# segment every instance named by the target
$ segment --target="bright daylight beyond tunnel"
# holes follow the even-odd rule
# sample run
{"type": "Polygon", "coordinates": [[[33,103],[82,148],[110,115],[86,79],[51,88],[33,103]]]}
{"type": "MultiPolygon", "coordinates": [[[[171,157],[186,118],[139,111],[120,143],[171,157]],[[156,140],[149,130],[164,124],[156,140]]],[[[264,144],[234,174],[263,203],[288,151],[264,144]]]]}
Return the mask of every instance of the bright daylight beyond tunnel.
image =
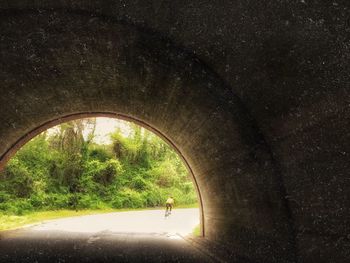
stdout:
{"type": "Polygon", "coordinates": [[[196,191],[188,171],[175,151],[155,134],[133,123],[111,118],[98,117],[74,120],[55,126],[36,136],[19,150],[0,174],[0,230],[12,229],[30,224],[34,230],[53,230],[91,232],[96,231],[136,232],[198,234],[199,224],[199,211],[196,191]],[[174,204],[166,205],[167,201],[174,204]]]}

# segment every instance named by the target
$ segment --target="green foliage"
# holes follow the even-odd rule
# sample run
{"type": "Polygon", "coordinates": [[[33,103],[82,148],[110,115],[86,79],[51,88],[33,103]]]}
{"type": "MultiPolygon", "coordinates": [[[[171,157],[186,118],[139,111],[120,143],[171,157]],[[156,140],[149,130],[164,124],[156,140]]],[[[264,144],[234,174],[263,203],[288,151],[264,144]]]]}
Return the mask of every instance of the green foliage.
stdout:
{"type": "Polygon", "coordinates": [[[66,208],[72,206],[71,201],[71,200],[73,196],[72,194],[65,193],[67,194],[53,193],[49,193],[51,194],[45,195],[43,202],[44,202],[42,206],[49,210],[54,209],[59,209],[66,208]]]}
{"type": "Polygon", "coordinates": [[[94,194],[85,194],[79,196],[78,203],[77,207],[80,209],[102,209],[106,207],[106,206],[99,196],[94,194]]]}
{"type": "Polygon", "coordinates": [[[131,189],[127,188],[120,191],[117,196],[113,199],[111,203],[113,208],[138,208],[145,207],[145,202],[141,194],[131,189]]]}
{"type": "Polygon", "coordinates": [[[134,124],[125,124],[131,132],[126,136],[120,129],[115,131],[111,136],[112,143],[108,145],[99,145],[93,142],[96,121],[89,119],[75,121],[56,126],[55,133],[46,132],[36,137],[24,146],[9,162],[5,168],[0,174],[0,210],[10,214],[21,215],[31,211],[65,209],[97,209],[120,208],[137,208],[163,206],[165,201],[170,195],[174,197],[176,205],[189,205],[197,202],[197,197],[187,171],[179,157],[169,146],[156,136],[148,131],[134,124]],[[86,136],[88,126],[90,131],[86,136]]]}
{"type": "Polygon", "coordinates": [[[11,196],[7,191],[1,190],[0,193],[0,204],[8,201],[11,200],[11,196]]]}
{"type": "Polygon", "coordinates": [[[164,205],[164,200],[166,200],[167,199],[169,195],[166,195],[162,194],[158,186],[151,184],[148,188],[148,190],[142,192],[142,195],[147,207],[155,207],[164,205]]]}
{"type": "Polygon", "coordinates": [[[113,158],[113,156],[112,151],[109,150],[104,147],[103,147],[99,145],[95,145],[90,147],[92,148],[90,149],[89,150],[89,155],[90,159],[98,160],[102,162],[104,162],[108,160],[113,158]]]}
{"type": "Polygon", "coordinates": [[[102,167],[99,172],[95,174],[94,179],[99,183],[105,186],[112,184],[115,179],[122,171],[122,167],[119,161],[114,159],[111,159],[103,163],[102,167]]]}
{"type": "Polygon", "coordinates": [[[141,176],[137,176],[133,178],[132,177],[131,186],[131,187],[137,191],[141,191],[145,190],[147,185],[147,181],[143,178],[141,176]]]}
{"type": "Polygon", "coordinates": [[[29,197],[34,187],[34,183],[33,178],[25,165],[16,158],[13,158],[6,167],[2,177],[3,177],[5,182],[3,185],[3,191],[7,190],[7,193],[11,195],[16,198],[20,198],[29,197]]]}
{"type": "Polygon", "coordinates": [[[202,236],[201,235],[200,225],[197,225],[192,231],[192,235],[196,237],[202,236]]]}
{"type": "Polygon", "coordinates": [[[0,205],[0,210],[6,211],[7,213],[17,215],[22,215],[31,211],[33,211],[33,207],[28,199],[15,199],[10,202],[2,203],[0,205]]]}

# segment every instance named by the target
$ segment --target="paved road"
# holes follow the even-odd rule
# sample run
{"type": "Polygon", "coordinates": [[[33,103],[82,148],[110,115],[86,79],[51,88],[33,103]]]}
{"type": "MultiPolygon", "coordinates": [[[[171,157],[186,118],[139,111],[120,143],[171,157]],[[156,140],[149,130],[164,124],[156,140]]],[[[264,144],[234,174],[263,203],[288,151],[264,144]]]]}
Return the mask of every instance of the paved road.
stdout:
{"type": "Polygon", "coordinates": [[[100,215],[86,216],[54,220],[38,225],[13,231],[0,232],[0,262],[192,262],[212,262],[209,258],[193,247],[187,242],[174,233],[176,232],[187,233],[192,231],[192,227],[198,223],[198,209],[177,209],[168,219],[164,219],[163,211],[157,210],[115,213],[100,215]]]}
{"type": "Polygon", "coordinates": [[[194,227],[199,224],[199,209],[175,209],[169,217],[165,218],[164,214],[164,210],[150,210],[112,213],[67,218],[63,219],[54,220],[29,228],[33,231],[45,231],[49,230],[85,233],[95,233],[103,231],[118,232],[141,233],[169,233],[173,234],[178,233],[185,235],[191,233],[194,227]]]}

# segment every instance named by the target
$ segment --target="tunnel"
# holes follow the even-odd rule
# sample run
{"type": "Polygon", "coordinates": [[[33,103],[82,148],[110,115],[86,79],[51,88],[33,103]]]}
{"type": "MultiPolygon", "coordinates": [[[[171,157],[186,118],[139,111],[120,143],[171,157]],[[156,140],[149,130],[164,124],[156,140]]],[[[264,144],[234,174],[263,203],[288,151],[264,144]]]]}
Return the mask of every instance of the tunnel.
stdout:
{"type": "Polygon", "coordinates": [[[148,128],[165,138],[177,151],[186,163],[196,183],[201,203],[201,237],[198,243],[209,249],[215,245],[224,248],[211,252],[229,262],[345,262],[350,259],[349,156],[350,149],[349,114],[350,52],[349,23],[350,7],[346,1],[223,1],[219,3],[207,1],[38,1],[32,2],[16,0],[0,3],[0,50],[1,54],[0,83],[0,170],[22,145],[48,127],[70,119],[86,116],[107,116],[131,120],[148,128]]]}

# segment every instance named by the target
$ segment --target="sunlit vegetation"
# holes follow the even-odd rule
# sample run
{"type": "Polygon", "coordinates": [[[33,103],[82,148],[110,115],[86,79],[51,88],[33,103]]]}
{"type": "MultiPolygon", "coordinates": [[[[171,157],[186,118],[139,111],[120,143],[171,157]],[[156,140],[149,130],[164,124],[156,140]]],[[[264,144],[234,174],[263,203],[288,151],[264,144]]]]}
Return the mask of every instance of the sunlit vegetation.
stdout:
{"type": "MultiPolygon", "coordinates": [[[[117,128],[110,136],[110,143],[104,144],[95,142],[96,119],[81,119],[61,124],[50,132],[45,132],[37,136],[20,149],[0,174],[0,216],[8,216],[7,220],[20,220],[15,217],[36,212],[36,216],[40,217],[40,213],[53,210],[96,210],[107,211],[111,209],[145,208],[162,206],[169,195],[174,196],[176,206],[193,206],[196,202],[196,194],[188,173],[182,162],[174,151],[165,143],[155,135],[147,130],[131,123],[122,124],[128,129],[128,134],[117,128]]],[[[32,222],[34,218],[27,221],[32,222]]]]}
{"type": "Polygon", "coordinates": [[[120,210],[113,210],[109,209],[103,210],[92,210],[86,209],[78,211],[70,210],[66,210],[44,211],[36,211],[28,212],[22,215],[6,214],[0,214],[0,230],[8,230],[16,228],[20,226],[30,225],[39,222],[46,220],[55,219],[65,217],[69,217],[87,215],[99,213],[105,213],[118,211],[120,210]]]}
{"type": "Polygon", "coordinates": [[[201,235],[200,232],[200,225],[197,225],[192,231],[192,235],[196,237],[199,237],[201,235]]]}

